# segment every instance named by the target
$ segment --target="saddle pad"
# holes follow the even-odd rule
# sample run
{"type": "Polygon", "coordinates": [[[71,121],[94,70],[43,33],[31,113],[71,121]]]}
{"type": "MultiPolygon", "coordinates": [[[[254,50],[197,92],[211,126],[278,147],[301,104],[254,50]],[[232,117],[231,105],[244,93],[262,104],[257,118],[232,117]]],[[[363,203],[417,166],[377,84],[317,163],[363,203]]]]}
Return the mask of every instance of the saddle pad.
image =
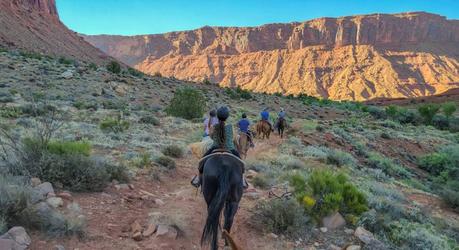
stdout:
{"type": "Polygon", "coordinates": [[[227,155],[232,157],[236,159],[241,163],[242,163],[245,168],[245,163],[244,161],[233,154],[228,152],[214,152],[204,157],[199,161],[199,165],[208,158],[215,155],[227,155]]]}

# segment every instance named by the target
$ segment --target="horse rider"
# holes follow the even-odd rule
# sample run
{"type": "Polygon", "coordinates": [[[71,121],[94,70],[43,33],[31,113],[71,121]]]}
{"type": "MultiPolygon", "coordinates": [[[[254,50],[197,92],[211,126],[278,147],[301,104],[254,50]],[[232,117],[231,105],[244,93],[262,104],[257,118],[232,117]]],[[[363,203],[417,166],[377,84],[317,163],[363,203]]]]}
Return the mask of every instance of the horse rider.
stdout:
{"type": "Polygon", "coordinates": [[[214,125],[218,124],[218,119],[216,115],[216,111],[215,110],[211,110],[209,113],[209,117],[206,118],[204,122],[204,137],[210,136],[212,130],[214,125]]]}
{"type": "Polygon", "coordinates": [[[239,131],[246,134],[249,142],[250,143],[250,147],[254,147],[255,146],[252,139],[253,137],[253,135],[251,131],[250,130],[250,122],[247,118],[247,116],[244,112],[241,117],[243,119],[239,120],[238,125],[239,131]]]}
{"type": "Polygon", "coordinates": [[[267,106],[266,109],[265,107],[261,113],[260,112],[261,120],[264,121],[269,124],[269,125],[271,129],[271,131],[274,131],[274,129],[270,121],[269,120],[269,112],[267,106]]]}
{"type": "MultiPolygon", "coordinates": [[[[213,145],[206,153],[203,157],[211,154],[214,150],[219,149],[224,149],[230,152],[237,157],[240,158],[239,152],[237,151],[233,142],[233,132],[231,124],[224,124],[230,115],[229,110],[226,106],[221,106],[217,111],[218,124],[214,125],[210,132],[210,135],[213,140],[213,145]]],[[[201,185],[201,182],[204,163],[200,163],[198,170],[199,170],[199,175],[195,176],[191,182],[191,184],[197,188],[201,185]]],[[[246,189],[248,186],[247,182],[243,176],[243,185],[246,189]]],[[[243,171],[244,174],[244,168],[243,171]]]]}
{"type": "Polygon", "coordinates": [[[285,109],[281,107],[279,112],[278,115],[277,120],[275,125],[276,129],[277,129],[281,121],[281,120],[285,120],[286,114],[285,109]]]}

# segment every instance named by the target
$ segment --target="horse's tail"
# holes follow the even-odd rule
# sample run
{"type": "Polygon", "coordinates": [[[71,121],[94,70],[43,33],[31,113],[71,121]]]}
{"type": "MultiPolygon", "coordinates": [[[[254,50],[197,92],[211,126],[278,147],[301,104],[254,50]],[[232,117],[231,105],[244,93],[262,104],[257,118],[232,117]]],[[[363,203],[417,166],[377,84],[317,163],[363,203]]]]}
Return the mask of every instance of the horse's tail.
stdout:
{"type": "Polygon", "coordinates": [[[210,203],[208,207],[208,214],[205,226],[203,232],[201,240],[201,246],[205,243],[211,243],[211,250],[218,250],[218,229],[221,213],[223,209],[226,199],[228,193],[230,188],[230,172],[228,167],[223,166],[222,168],[223,170],[218,178],[218,189],[215,196],[210,203]]]}

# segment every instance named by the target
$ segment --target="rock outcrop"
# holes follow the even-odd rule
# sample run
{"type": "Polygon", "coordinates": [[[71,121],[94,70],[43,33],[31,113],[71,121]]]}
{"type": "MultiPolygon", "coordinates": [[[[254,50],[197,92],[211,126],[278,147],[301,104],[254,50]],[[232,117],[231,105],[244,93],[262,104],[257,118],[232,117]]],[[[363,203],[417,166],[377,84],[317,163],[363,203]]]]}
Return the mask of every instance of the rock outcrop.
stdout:
{"type": "Polygon", "coordinates": [[[63,56],[76,59],[101,63],[108,60],[108,56],[88,43],[74,32],[70,30],[60,21],[55,2],[55,0],[1,0],[0,5],[0,47],[4,47],[16,49],[23,49],[28,51],[32,51],[48,55],[63,56]]]}
{"type": "Polygon", "coordinates": [[[152,35],[124,37],[120,36],[83,36],[86,40],[108,54],[146,73],[154,74],[158,72],[165,76],[173,76],[181,79],[199,81],[206,79],[224,86],[236,86],[260,92],[281,92],[287,94],[305,94],[332,99],[363,100],[379,97],[413,97],[437,94],[452,88],[459,87],[459,20],[449,20],[442,16],[421,12],[390,15],[380,14],[334,18],[321,18],[299,23],[277,24],[269,24],[258,27],[204,27],[196,30],[152,35]]]}

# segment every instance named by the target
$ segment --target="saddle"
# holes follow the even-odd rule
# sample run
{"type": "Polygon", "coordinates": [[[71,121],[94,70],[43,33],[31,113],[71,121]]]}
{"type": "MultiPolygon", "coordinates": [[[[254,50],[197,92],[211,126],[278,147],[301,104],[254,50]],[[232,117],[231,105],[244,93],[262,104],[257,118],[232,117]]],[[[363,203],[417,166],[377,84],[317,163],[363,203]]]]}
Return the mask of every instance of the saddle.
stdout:
{"type": "Polygon", "coordinates": [[[212,153],[200,159],[199,164],[200,167],[206,160],[212,156],[217,155],[227,155],[232,157],[235,159],[237,159],[245,168],[245,162],[241,159],[233,154],[229,151],[225,149],[216,149],[212,151],[212,153]]]}

